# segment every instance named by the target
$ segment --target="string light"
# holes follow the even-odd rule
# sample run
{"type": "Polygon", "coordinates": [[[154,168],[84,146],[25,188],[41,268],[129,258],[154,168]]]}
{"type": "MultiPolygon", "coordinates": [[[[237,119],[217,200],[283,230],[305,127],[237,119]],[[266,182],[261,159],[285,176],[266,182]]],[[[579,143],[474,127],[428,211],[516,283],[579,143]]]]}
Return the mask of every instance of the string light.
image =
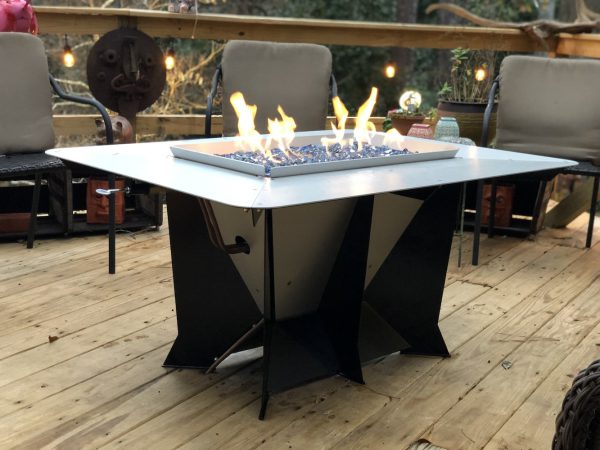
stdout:
{"type": "Polygon", "coordinates": [[[68,43],[68,39],[66,34],[65,33],[64,40],[64,44],[62,56],[63,65],[68,68],[72,68],[75,64],[76,60],[71,48],[68,43]]]}
{"type": "Polygon", "coordinates": [[[388,78],[394,78],[396,74],[396,68],[395,64],[391,63],[387,63],[385,66],[384,71],[384,75],[388,78]]]}
{"type": "Polygon", "coordinates": [[[166,52],[164,61],[166,69],[170,71],[174,69],[176,64],[175,51],[172,47],[169,47],[166,52]]]}
{"type": "Polygon", "coordinates": [[[484,68],[479,68],[475,70],[475,79],[480,82],[485,80],[487,78],[488,74],[486,69],[484,68]]]}

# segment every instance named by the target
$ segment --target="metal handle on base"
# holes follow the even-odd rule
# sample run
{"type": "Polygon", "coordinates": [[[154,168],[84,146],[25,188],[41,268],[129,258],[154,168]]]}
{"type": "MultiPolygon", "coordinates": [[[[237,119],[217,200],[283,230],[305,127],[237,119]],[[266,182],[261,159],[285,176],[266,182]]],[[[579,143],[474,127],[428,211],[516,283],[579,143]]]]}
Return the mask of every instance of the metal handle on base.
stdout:
{"type": "Polygon", "coordinates": [[[126,187],[122,189],[116,189],[118,188],[112,189],[104,189],[100,188],[96,189],[96,193],[103,196],[109,196],[116,193],[123,192],[126,194],[130,193],[130,187],[126,187]]]}

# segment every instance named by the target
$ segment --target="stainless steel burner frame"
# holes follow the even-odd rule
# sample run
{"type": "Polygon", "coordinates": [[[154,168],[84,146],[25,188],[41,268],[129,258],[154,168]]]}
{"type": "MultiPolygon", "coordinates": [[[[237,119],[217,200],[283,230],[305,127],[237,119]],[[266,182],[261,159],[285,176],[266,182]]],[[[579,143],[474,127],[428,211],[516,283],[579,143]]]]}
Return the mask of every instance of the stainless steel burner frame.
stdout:
{"type": "MultiPolygon", "coordinates": [[[[395,164],[454,158],[459,148],[454,144],[437,141],[420,139],[409,137],[403,137],[401,147],[410,150],[411,154],[374,157],[360,159],[309,163],[287,166],[273,166],[269,176],[263,165],[240,161],[219,156],[232,153],[238,150],[237,143],[241,142],[241,137],[225,138],[208,139],[187,144],[178,144],[170,147],[175,157],[229,169],[248,174],[259,176],[275,178],[296,175],[381,166],[395,164]]],[[[297,132],[292,145],[299,146],[320,143],[322,137],[331,138],[335,137],[332,131],[297,132]]],[[[372,143],[376,145],[382,145],[385,133],[378,132],[373,136],[372,143]]],[[[344,139],[352,138],[352,130],[345,130],[344,139]]],[[[263,135],[265,139],[269,136],[263,135]]]]}

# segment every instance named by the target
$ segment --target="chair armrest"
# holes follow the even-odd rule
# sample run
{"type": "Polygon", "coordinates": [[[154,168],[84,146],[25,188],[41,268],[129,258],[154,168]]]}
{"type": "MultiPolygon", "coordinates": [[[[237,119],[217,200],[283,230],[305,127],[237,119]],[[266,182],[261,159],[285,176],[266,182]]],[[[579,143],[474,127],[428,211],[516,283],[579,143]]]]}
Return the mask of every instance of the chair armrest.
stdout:
{"type": "Polygon", "coordinates": [[[106,110],[102,104],[96,100],[77,96],[69,94],[63,91],[56,80],[49,74],[49,80],[53,89],[60,98],[77,103],[90,105],[95,107],[101,115],[104,122],[106,133],[106,143],[110,145],[114,143],[114,139],[111,120],[106,110]]]}
{"type": "Polygon", "coordinates": [[[484,113],[483,124],[480,146],[485,147],[488,145],[490,120],[494,105],[495,101],[496,92],[499,86],[499,76],[494,81],[490,89],[488,97],[488,102],[484,113]]]}
{"type": "Polygon", "coordinates": [[[211,83],[211,89],[208,95],[207,100],[207,104],[205,118],[205,137],[211,137],[211,126],[213,101],[217,93],[218,85],[222,78],[222,69],[220,65],[218,65],[216,70],[211,83]]]}

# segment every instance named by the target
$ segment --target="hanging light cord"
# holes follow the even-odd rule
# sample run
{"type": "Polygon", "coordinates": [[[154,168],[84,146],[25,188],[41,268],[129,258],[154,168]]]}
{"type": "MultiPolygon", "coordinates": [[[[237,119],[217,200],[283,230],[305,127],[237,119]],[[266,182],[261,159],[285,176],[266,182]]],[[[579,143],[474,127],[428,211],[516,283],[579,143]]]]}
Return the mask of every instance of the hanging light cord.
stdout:
{"type": "Polygon", "coordinates": [[[195,39],[195,32],[197,27],[198,17],[198,0],[194,0],[195,2],[195,18],[192,33],[191,38],[194,39],[195,39]]]}

